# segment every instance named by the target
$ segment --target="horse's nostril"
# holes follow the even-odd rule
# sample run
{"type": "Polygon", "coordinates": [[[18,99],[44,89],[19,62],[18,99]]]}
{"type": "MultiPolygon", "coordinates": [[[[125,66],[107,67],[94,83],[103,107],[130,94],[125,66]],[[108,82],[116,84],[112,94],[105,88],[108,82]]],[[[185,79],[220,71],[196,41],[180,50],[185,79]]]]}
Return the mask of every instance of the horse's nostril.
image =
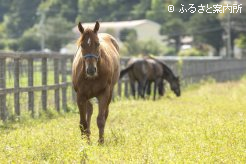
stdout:
{"type": "Polygon", "coordinates": [[[86,71],[87,74],[90,74],[90,70],[88,68],[86,71]]]}
{"type": "Polygon", "coordinates": [[[86,73],[91,76],[93,76],[96,72],[96,68],[87,68],[86,73]]]}

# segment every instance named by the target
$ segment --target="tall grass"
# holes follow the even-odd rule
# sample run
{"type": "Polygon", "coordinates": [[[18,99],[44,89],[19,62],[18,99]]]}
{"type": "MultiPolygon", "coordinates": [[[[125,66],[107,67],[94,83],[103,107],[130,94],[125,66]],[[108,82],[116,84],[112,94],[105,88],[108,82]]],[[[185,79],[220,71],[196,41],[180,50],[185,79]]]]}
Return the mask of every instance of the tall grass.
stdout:
{"type": "Polygon", "coordinates": [[[36,120],[28,119],[22,123],[14,123],[1,126],[0,141],[0,162],[5,163],[80,163],[86,162],[89,163],[246,163],[246,80],[245,78],[239,82],[231,82],[219,84],[212,82],[189,87],[183,92],[182,97],[176,98],[171,92],[163,98],[156,101],[146,100],[119,100],[112,103],[110,107],[110,111],[105,130],[105,143],[102,147],[97,144],[98,134],[98,130],[96,124],[96,117],[98,112],[96,103],[94,106],[94,113],[92,117],[92,128],[91,145],[87,144],[86,141],[80,138],[79,121],[79,115],[72,113],[65,115],[52,114],[36,120]]]}

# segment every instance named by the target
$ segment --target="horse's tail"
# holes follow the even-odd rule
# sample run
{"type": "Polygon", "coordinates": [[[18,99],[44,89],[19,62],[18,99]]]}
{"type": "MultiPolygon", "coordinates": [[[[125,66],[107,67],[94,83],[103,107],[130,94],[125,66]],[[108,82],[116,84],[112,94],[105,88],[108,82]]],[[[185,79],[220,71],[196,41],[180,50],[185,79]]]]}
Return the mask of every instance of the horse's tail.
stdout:
{"type": "Polygon", "coordinates": [[[133,63],[129,65],[124,69],[120,71],[120,79],[133,68],[134,64],[135,63],[133,63]]]}

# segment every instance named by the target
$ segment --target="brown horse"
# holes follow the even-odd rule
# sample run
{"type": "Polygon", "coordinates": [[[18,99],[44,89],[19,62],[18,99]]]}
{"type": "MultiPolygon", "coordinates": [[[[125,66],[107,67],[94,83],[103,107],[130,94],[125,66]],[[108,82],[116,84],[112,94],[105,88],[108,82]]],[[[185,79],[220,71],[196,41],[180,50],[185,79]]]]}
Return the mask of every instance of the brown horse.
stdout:
{"type": "Polygon", "coordinates": [[[93,30],[89,28],[84,29],[80,22],[78,25],[78,28],[81,34],[80,38],[78,40],[78,49],[76,54],[74,58],[72,69],[72,79],[74,88],[77,94],[77,104],[79,109],[80,115],[80,127],[82,135],[87,135],[88,139],[90,135],[90,126],[91,116],[93,112],[93,106],[89,100],[94,97],[98,98],[99,109],[97,120],[97,125],[99,129],[99,143],[104,143],[104,129],[106,121],[109,111],[109,105],[111,101],[114,86],[117,82],[119,77],[120,70],[119,63],[119,49],[118,45],[116,41],[111,35],[104,33],[98,33],[99,27],[99,22],[97,21],[93,30]]]}

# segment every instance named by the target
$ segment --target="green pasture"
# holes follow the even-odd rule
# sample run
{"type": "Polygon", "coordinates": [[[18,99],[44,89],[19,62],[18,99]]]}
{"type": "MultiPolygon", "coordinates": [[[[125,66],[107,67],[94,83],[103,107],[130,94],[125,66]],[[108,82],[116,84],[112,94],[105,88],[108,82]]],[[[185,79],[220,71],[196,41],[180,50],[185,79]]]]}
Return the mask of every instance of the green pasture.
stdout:
{"type": "Polygon", "coordinates": [[[96,125],[97,108],[97,104],[94,105],[94,112],[92,117],[91,144],[87,144],[86,140],[80,138],[79,117],[75,104],[70,104],[71,111],[67,114],[60,114],[50,111],[46,113],[42,113],[41,117],[37,119],[26,118],[16,122],[1,123],[0,128],[0,159],[1,163],[246,163],[246,78],[236,82],[219,83],[209,82],[191,85],[184,89],[181,97],[177,99],[169,90],[166,96],[156,101],[146,100],[120,99],[111,103],[109,117],[106,124],[105,133],[105,145],[98,145],[97,141],[98,137],[98,129],[96,125]]]}

